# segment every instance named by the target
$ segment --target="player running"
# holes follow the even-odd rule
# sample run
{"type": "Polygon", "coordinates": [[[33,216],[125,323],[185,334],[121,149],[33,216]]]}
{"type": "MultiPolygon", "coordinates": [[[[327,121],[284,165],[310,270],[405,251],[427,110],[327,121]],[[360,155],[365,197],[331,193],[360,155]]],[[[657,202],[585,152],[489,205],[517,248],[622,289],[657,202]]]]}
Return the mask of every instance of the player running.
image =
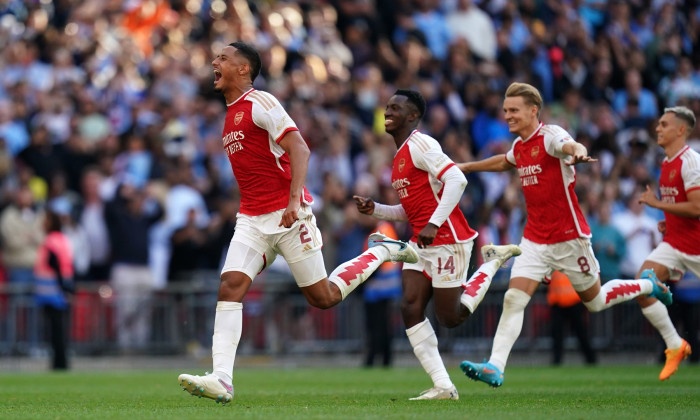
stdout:
{"type": "Polygon", "coordinates": [[[223,94],[228,105],[222,141],[240,189],[241,201],[235,230],[222,271],[215,317],[212,351],[214,373],[203,376],[183,374],[178,377],[179,384],[190,394],[214,399],[218,403],[228,403],[233,397],[232,375],[235,356],[242,330],[242,301],[256,276],[280,254],[287,261],[298,286],[311,305],[323,309],[329,308],[340,302],[385,261],[418,262],[418,257],[414,249],[406,244],[377,233],[370,235],[372,247],[356,258],[341,265],[327,277],[321,252],[322,240],[310,207],[313,199],[304,186],[310,152],[295,124],[276,98],[270,94],[253,88],[253,83],[261,68],[261,59],[254,47],[242,42],[235,42],[223,48],[213,62],[215,88],[223,94]]]}
{"type": "Polygon", "coordinates": [[[401,307],[407,335],[416,356],[433,381],[434,386],[411,400],[424,400],[459,399],[457,389],[451,381],[438,350],[438,341],[430,322],[424,315],[429,299],[434,296],[434,306],[438,321],[446,327],[456,327],[475,311],[489,287],[493,276],[502,264],[512,256],[521,254],[517,245],[494,246],[490,244],[481,248],[484,262],[468,281],[466,278],[474,240],[478,234],[471,228],[457,205],[467,184],[466,178],[443,151],[435,139],[418,131],[417,127],[425,113],[426,107],[425,101],[418,91],[399,89],[388,101],[385,112],[385,129],[393,137],[398,150],[393,161],[392,184],[400,199],[400,205],[390,206],[376,203],[370,198],[354,196],[359,212],[385,220],[408,221],[414,233],[409,245],[416,248],[419,257],[418,261],[404,263],[402,277],[403,295],[401,307]]]}
{"type": "Polygon", "coordinates": [[[504,296],[503,309],[495,335],[490,359],[484,363],[462,362],[460,367],[468,377],[498,387],[503,384],[506,362],[513,345],[522,330],[524,310],[542,280],[556,270],[566,274],[585,305],[592,312],[597,312],[636,297],[650,295],[669,305],[672,299],[670,291],[657,278],[653,270],[644,270],[638,280],[611,280],[601,286],[598,261],[593,253],[590,240],[591,232],[580,208],[574,190],[576,178],[573,164],[597,161],[588,155],[587,149],[559,126],[542,124],[539,120],[543,102],[539,91],[531,85],[513,82],[506,90],[503,108],[510,132],[518,135],[508,153],[494,156],[481,161],[457,164],[466,173],[481,171],[504,171],[517,168],[526,202],[527,219],[520,247],[523,254],[513,263],[509,287],[504,296]]]}
{"type": "MultiPolygon", "coordinates": [[[[663,211],[666,219],[658,223],[659,230],[664,236],[663,241],[648,255],[639,272],[652,269],[661,281],[678,281],[688,269],[700,277],[700,155],[687,145],[687,138],[693,130],[696,122],[695,114],[686,107],[678,106],[665,109],[656,127],[657,142],[663,149],[666,156],[662,164],[659,184],[661,193],[661,200],[657,198],[654,191],[648,186],[646,190],[639,198],[639,202],[663,211]]],[[[691,347],[677,332],[668,314],[666,307],[654,299],[640,296],[637,299],[645,316],[660,332],[667,346],[665,365],[660,374],[659,379],[666,380],[677,371],[679,363],[691,354],[691,347]]]]}

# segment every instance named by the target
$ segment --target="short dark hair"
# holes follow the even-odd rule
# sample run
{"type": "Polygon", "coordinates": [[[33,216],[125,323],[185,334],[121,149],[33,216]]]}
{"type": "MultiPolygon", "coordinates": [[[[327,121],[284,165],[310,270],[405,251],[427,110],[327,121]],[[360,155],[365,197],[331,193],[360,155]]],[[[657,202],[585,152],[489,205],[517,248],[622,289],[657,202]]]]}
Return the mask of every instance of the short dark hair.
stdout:
{"type": "Polygon", "coordinates": [[[47,232],[53,232],[58,231],[59,233],[62,229],[63,225],[60,215],[53,211],[49,210],[45,212],[45,216],[47,220],[48,225],[47,226],[47,232]]]}
{"type": "Polygon", "coordinates": [[[419,113],[419,118],[422,119],[425,114],[426,110],[426,102],[422,95],[417,91],[409,89],[399,89],[393,94],[396,95],[403,96],[407,97],[408,101],[415,106],[419,113]]]}
{"type": "Polygon", "coordinates": [[[237,53],[241,55],[249,61],[251,68],[250,70],[251,82],[258,76],[261,70],[262,65],[260,56],[258,52],[255,47],[250,44],[240,41],[236,41],[228,45],[237,49],[237,53]]]}

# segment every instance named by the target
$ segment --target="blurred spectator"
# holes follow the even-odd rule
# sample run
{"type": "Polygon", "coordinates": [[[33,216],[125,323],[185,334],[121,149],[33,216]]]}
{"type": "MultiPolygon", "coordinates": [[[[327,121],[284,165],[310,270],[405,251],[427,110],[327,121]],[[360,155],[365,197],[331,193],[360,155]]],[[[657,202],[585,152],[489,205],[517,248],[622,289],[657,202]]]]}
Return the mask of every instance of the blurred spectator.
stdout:
{"type": "Polygon", "coordinates": [[[597,363],[597,357],[590,343],[588,330],[584,316],[584,307],[578,295],[566,275],[558,271],[554,271],[551,276],[551,280],[548,286],[547,295],[547,301],[551,309],[550,315],[552,332],[553,348],[552,365],[560,365],[563,360],[565,321],[569,324],[578,341],[579,348],[583,355],[586,363],[590,365],[597,363]]]}
{"type": "Polygon", "coordinates": [[[34,265],[36,261],[38,249],[44,238],[44,212],[36,208],[33,195],[28,187],[22,186],[14,193],[14,201],[0,213],[0,241],[2,245],[2,260],[7,273],[9,283],[17,292],[16,297],[10,301],[10,313],[20,315],[16,322],[10,319],[13,325],[8,325],[9,334],[7,339],[14,347],[23,342],[28,344],[29,348],[17,348],[21,352],[28,351],[34,353],[37,349],[37,311],[33,303],[24,299],[32,294],[31,290],[34,284],[34,265]]]}
{"type": "Polygon", "coordinates": [[[72,254],[72,259],[73,278],[86,278],[90,264],[90,248],[86,233],[80,225],[75,222],[74,215],[74,207],[68,199],[64,197],[58,197],[49,201],[48,205],[51,212],[58,216],[61,226],[61,232],[71,246],[72,254]]]}
{"type": "Polygon", "coordinates": [[[639,270],[646,258],[661,241],[661,235],[657,228],[657,221],[645,213],[644,208],[645,206],[638,201],[638,193],[630,196],[627,201],[626,209],[612,218],[612,224],[624,237],[626,245],[626,251],[620,265],[620,270],[622,278],[635,278],[639,270]]]}
{"type": "Polygon", "coordinates": [[[475,56],[483,60],[492,61],[496,60],[496,34],[494,24],[488,14],[475,5],[473,0],[457,0],[457,9],[449,13],[446,19],[447,26],[452,34],[457,38],[463,38],[468,41],[469,47],[475,56]]]}
{"type": "Polygon", "coordinates": [[[4,209],[0,217],[0,232],[2,244],[3,262],[7,270],[10,283],[27,286],[33,285],[33,270],[38,248],[44,237],[43,224],[44,212],[36,209],[33,195],[28,187],[21,187],[15,192],[14,202],[4,209]]]}
{"type": "Polygon", "coordinates": [[[29,145],[30,139],[26,125],[22,124],[22,122],[15,120],[12,104],[8,101],[0,99],[0,136],[4,141],[5,145],[11,156],[15,156],[29,145]]]}
{"type": "Polygon", "coordinates": [[[70,335],[70,296],[74,293],[73,274],[73,251],[70,241],[62,232],[63,227],[60,213],[66,212],[65,202],[53,202],[49,207],[44,220],[44,225],[46,236],[44,241],[39,248],[34,268],[34,274],[36,279],[35,292],[36,303],[42,308],[46,325],[48,330],[53,354],[52,359],[52,370],[64,370],[69,368],[67,352],[70,335]]]}
{"type": "Polygon", "coordinates": [[[412,19],[415,25],[415,28],[422,32],[425,36],[427,45],[433,57],[438,60],[444,60],[447,55],[447,49],[453,37],[445,18],[438,9],[439,0],[415,0],[416,9],[412,15],[412,19]]]}
{"type": "Polygon", "coordinates": [[[658,107],[656,98],[652,92],[642,86],[642,79],[638,69],[628,69],[625,74],[625,87],[616,91],[613,102],[613,109],[617,112],[625,119],[630,119],[634,117],[638,117],[648,120],[658,117],[658,107]]]}
{"type": "MultiPolygon", "coordinates": [[[[591,242],[593,250],[599,262],[600,268],[600,276],[602,283],[609,280],[622,278],[620,270],[620,264],[627,251],[627,245],[624,237],[616,227],[611,222],[611,213],[612,211],[610,202],[602,201],[597,212],[597,218],[591,220],[591,231],[592,237],[591,242]]],[[[623,278],[635,278],[635,275],[632,276],[623,278]]]]}
{"type": "Polygon", "coordinates": [[[116,197],[105,206],[106,221],[109,231],[113,265],[111,270],[110,283],[116,295],[116,323],[117,339],[120,349],[127,353],[144,349],[150,338],[150,302],[154,288],[154,279],[149,266],[149,231],[151,226],[162,217],[163,211],[159,205],[133,186],[125,183],[120,186],[116,197]]]}
{"type": "Polygon", "coordinates": [[[101,173],[97,167],[89,167],[83,174],[81,191],[83,200],[82,211],[80,215],[80,225],[85,232],[89,250],[89,265],[88,272],[84,279],[94,281],[101,281],[109,279],[110,265],[110,238],[105,217],[105,207],[104,200],[100,193],[100,185],[103,178],[101,173]]]}

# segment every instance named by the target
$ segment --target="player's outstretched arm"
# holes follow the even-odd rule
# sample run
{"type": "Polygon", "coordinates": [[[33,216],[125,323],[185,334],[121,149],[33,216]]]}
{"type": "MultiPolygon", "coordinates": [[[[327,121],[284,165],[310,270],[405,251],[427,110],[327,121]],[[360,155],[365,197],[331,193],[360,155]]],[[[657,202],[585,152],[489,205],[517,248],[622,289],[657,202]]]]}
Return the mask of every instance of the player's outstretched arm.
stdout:
{"type": "Polygon", "coordinates": [[[568,142],[562,147],[562,151],[567,154],[573,156],[572,160],[566,163],[568,165],[574,165],[579,163],[588,162],[595,162],[598,160],[589,156],[586,147],[579,143],[574,141],[575,142],[568,142]]]}
{"type": "Polygon", "coordinates": [[[697,189],[687,192],[687,202],[669,203],[665,202],[657,198],[655,192],[647,184],[646,189],[639,197],[638,202],[682,217],[696,218],[700,217],[700,189],[697,189]]]}
{"type": "Polygon", "coordinates": [[[308,147],[298,131],[290,131],[285,134],[283,138],[279,141],[279,145],[283,148],[290,158],[291,180],[289,202],[287,207],[278,226],[283,226],[288,229],[298,218],[298,212],[300,208],[306,174],[307,174],[310,151],[308,147]]]}
{"type": "Polygon", "coordinates": [[[455,164],[460,170],[466,174],[474,172],[500,172],[509,170],[513,168],[507,161],[505,154],[499,154],[479,161],[460,163],[455,164]]]}
{"type": "Polygon", "coordinates": [[[354,195],[353,198],[357,206],[359,212],[363,214],[371,215],[379,219],[393,221],[408,221],[407,215],[401,204],[395,205],[385,205],[375,202],[370,198],[354,195]]]}
{"type": "Polygon", "coordinates": [[[375,203],[373,199],[356,195],[354,195],[353,198],[356,204],[358,211],[363,214],[369,215],[373,215],[375,207],[375,203]]]}

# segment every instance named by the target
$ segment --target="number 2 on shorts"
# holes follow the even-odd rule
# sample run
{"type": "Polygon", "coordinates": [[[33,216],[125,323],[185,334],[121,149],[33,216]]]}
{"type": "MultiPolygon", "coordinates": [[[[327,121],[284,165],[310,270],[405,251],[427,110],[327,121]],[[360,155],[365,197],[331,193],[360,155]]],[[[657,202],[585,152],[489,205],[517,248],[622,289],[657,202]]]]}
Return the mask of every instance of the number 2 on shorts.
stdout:
{"type": "Polygon", "coordinates": [[[305,224],[300,224],[299,228],[300,236],[300,242],[303,244],[311,241],[310,233],[309,233],[308,229],[305,224]]]}

